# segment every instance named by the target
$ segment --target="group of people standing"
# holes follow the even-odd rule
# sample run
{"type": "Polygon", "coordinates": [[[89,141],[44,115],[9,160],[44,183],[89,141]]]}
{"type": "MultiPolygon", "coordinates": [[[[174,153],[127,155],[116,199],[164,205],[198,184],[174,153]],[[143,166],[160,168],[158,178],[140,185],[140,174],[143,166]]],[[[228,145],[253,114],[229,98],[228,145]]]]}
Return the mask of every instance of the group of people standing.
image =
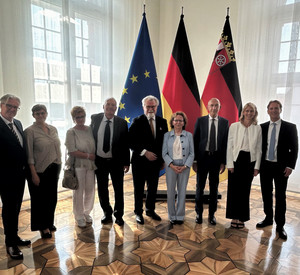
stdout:
{"type": "MultiPolygon", "coordinates": [[[[275,184],[276,192],[275,220],[280,239],[288,238],[284,229],[286,208],[285,195],[288,178],[295,166],[298,153],[298,139],[296,125],[280,120],[281,104],[278,100],[271,101],[267,107],[271,122],[257,125],[257,109],[253,103],[247,103],[243,109],[239,122],[233,123],[230,127],[227,119],[218,116],[221,105],[217,98],[212,98],[208,103],[208,115],[197,119],[193,135],[185,130],[189,118],[181,111],[176,112],[171,116],[169,124],[172,131],[168,131],[167,121],[156,115],[159,101],[156,97],[149,95],[142,100],[144,114],[134,119],[129,130],[127,121],[115,115],[117,104],[115,98],[108,98],[103,105],[104,112],[91,116],[91,126],[85,125],[86,113],[84,107],[76,106],[72,108],[71,115],[75,126],[68,130],[65,142],[68,158],[66,162],[69,166],[73,166],[79,183],[78,189],[73,191],[73,213],[78,226],[83,227],[92,222],[91,212],[94,204],[96,174],[100,204],[104,214],[101,220],[102,224],[111,223],[113,214],[117,225],[123,226],[124,202],[123,180],[130,167],[130,148],[132,152],[131,160],[134,190],[134,210],[137,224],[144,224],[143,203],[145,184],[147,184],[145,208],[146,215],[159,222],[162,218],[154,211],[160,170],[166,168],[168,216],[171,224],[183,224],[185,216],[185,203],[186,191],[191,166],[197,173],[196,200],[196,223],[202,224],[204,188],[208,176],[210,192],[208,220],[211,225],[216,225],[216,218],[219,174],[224,172],[226,164],[229,172],[226,217],[232,219],[231,228],[243,228],[250,217],[249,201],[251,184],[254,176],[261,174],[261,186],[266,218],[256,226],[263,227],[273,224],[273,179],[275,184]],[[110,175],[115,197],[114,209],[110,204],[108,185],[110,175]]],[[[22,259],[23,255],[18,246],[30,245],[30,240],[23,240],[18,235],[18,219],[24,191],[25,181],[27,177],[31,199],[31,230],[39,230],[42,238],[50,238],[55,230],[54,217],[57,200],[57,188],[59,175],[61,168],[61,151],[57,129],[46,123],[48,113],[45,105],[37,104],[31,109],[35,122],[23,132],[21,121],[14,118],[20,106],[20,99],[14,95],[6,94],[1,99],[0,128],[1,153],[0,166],[3,181],[0,185],[0,194],[2,202],[2,215],[7,253],[14,259],[22,259]]]]}

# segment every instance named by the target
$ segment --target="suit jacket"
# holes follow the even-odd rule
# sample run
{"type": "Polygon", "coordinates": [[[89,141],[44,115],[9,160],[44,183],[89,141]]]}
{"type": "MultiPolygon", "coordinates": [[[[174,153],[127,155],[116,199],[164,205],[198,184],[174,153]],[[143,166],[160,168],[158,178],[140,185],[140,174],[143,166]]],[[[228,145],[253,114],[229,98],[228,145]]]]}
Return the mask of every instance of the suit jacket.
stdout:
{"type": "MultiPolygon", "coordinates": [[[[195,123],[194,136],[195,159],[199,162],[203,161],[205,154],[206,147],[208,140],[208,131],[209,115],[202,117],[198,118],[196,124],[195,123]]],[[[217,152],[220,162],[221,163],[226,164],[226,153],[227,145],[228,131],[229,125],[228,120],[224,118],[219,116],[218,118],[217,141],[217,152]]]]}
{"type": "MultiPolygon", "coordinates": [[[[298,155],[298,137],[296,125],[285,121],[281,120],[281,125],[278,139],[277,152],[277,160],[278,164],[284,168],[288,167],[294,169],[295,167],[298,155]]],[[[266,122],[261,124],[262,132],[262,165],[263,167],[263,162],[266,158],[267,149],[268,143],[268,131],[270,122],[266,122]]]]}
{"type": "Polygon", "coordinates": [[[156,138],[153,137],[149,122],[147,117],[144,114],[134,119],[132,124],[129,130],[129,148],[133,150],[132,159],[132,164],[136,161],[146,160],[146,156],[140,156],[141,152],[145,149],[154,153],[157,155],[157,161],[160,165],[164,162],[162,156],[162,148],[164,135],[168,130],[167,122],[165,119],[158,116],[155,117],[156,127],[156,138]]]}
{"type": "Polygon", "coordinates": [[[1,176],[6,175],[9,171],[15,173],[19,171],[24,170],[24,166],[26,169],[27,167],[26,140],[23,132],[23,128],[21,123],[18,119],[14,119],[14,123],[17,128],[23,139],[23,148],[20,144],[16,137],[9,128],[1,117],[0,118],[0,166],[1,176]]]}
{"type": "MultiPolygon", "coordinates": [[[[117,116],[114,116],[112,146],[111,151],[112,149],[112,157],[113,157],[115,161],[119,161],[123,166],[129,166],[130,164],[130,154],[128,142],[128,127],[127,122],[123,119],[117,116]]],[[[104,113],[100,113],[91,116],[91,126],[96,145],[96,151],[97,153],[98,137],[98,130],[101,122],[104,116],[104,113]]]]}

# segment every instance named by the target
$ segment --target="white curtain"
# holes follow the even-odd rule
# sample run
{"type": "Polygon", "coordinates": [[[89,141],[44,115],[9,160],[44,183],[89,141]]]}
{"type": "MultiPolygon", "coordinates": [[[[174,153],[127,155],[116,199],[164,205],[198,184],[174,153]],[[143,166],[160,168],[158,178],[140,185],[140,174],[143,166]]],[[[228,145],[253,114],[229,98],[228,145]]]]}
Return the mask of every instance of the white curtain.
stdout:
{"type": "MultiPolygon", "coordinates": [[[[238,69],[239,73],[242,98],[244,104],[250,101],[257,105],[259,114],[259,122],[261,123],[269,120],[266,107],[269,101],[273,99],[278,99],[283,103],[282,119],[289,121],[297,125],[298,133],[299,138],[300,124],[300,24],[300,4],[298,0],[240,0],[239,12],[238,29],[235,39],[235,46],[238,69]]],[[[288,189],[294,191],[300,192],[300,159],[289,180],[288,189]]]]}

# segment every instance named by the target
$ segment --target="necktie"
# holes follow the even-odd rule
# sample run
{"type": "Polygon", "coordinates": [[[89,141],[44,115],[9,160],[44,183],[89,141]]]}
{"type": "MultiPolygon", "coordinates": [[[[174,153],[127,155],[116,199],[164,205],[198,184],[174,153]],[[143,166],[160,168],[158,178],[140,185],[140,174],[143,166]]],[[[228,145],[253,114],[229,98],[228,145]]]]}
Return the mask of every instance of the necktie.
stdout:
{"type": "Polygon", "coordinates": [[[275,145],[276,129],[276,123],[271,123],[273,124],[273,128],[271,134],[270,142],[269,146],[269,150],[268,159],[270,160],[274,160],[275,158],[275,145]]]}
{"type": "Polygon", "coordinates": [[[209,148],[209,152],[213,152],[216,151],[216,132],[215,123],[215,119],[212,119],[211,127],[210,132],[210,137],[209,148]]]}
{"type": "Polygon", "coordinates": [[[106,154],[110,149],[110,134],[111,136],[110,129],[110,124],[109,126],[110,120],[107,120],[107,123],[105,127],[104,137],[103,146],[103,150],[106,154]]]}
{"type": "Polygon", "coordinates": [[[150,127],[152,132],[153,137],[155,137],[154,127],[153,122],[153,118],[151,118],[149,119],[150,123],[150,127]]]}
{"type": "Polygon", "coordinates": [[[21,144],[21,143],[18,136],[13,127],[13,123],[9,123],[8,125],[10,128],[12,132],[15,136],[20,144],[21,144]]]}

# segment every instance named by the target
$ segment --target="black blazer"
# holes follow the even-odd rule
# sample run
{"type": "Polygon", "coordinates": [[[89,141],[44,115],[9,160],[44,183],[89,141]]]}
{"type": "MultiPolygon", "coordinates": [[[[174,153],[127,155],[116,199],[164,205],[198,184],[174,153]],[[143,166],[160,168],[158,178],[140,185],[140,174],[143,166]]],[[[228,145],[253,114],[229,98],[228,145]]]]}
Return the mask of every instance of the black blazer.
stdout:
{"type": "Polygon", "coordinates": [[[155,117],[156,127],[156,138],[153,137],[149,122],[146,116],[144,114],[134,119],[129,130],[129,147],[133,152],[131,162],[139,161],[147,159],[145,156],[140,156],[141,152],[145,149],[154,153],[158,156],[157,160],[160,164],[164,163],[162,156],[162,148],[164,135],[168,130],[167,122],[165,119],[158,116],[155,117]]]}
{"type": "MultiPolygon", "coordinates": [[[[128,142],[128,127],[127,122],[123,119],[117,116],[114,116],[113,130],[112,147],[112,156],[114,160],[119,162],[124,166],[129,166],[130,164],[130,154],[128,142]]],[[[91,126],[96,145],[96,152],[97,152],[98,130],[101,122],[104,116],[104,113],[100,113],[91,116],[91,126]]]]}
{"type": "MultiPolygon", "coordinates": [[[[295,167],[298,155],[298,137],[296,125],[285,121],[281,120],[281,125],[278,139],[277,152],[277,160],[278,164],[284,168],[288,167],[294,169],[295,167]]],[[[263,162],[266,158],[266,155],[268,143],[268,132],[270,121],[265,123],[261,124],[262,132],[262,159],[261,166],[263,166],[263,162]]]]}
{"type": "MultiPolygon", "coordinates": [[[[209,115],[202,117],[198,118],[194,130],[194,141],[195,155],[195,159],[199,163],[204,160],[206,146],[208,141],[208,131],[209,115]]],[[[219,116],[218,119],[217,142],[217,152],[220,162],[221,163],[226,164],[226,155],[228,135],[229,124],[228,120],[224,118],[219,116]]]]}
{"type": "Polygon", "coordinates": [[[28,167],[28,163],[26,149],[26,142],[24,134],[22,125],[20,121],[16,119],[13,120],[15,125],[22,136],[23,140],[23,148],[20,144],[16,137],[9,128],[0,116],[0,172],[3,177],[8,171],[12,171],[15,173],[28,167]]]}

